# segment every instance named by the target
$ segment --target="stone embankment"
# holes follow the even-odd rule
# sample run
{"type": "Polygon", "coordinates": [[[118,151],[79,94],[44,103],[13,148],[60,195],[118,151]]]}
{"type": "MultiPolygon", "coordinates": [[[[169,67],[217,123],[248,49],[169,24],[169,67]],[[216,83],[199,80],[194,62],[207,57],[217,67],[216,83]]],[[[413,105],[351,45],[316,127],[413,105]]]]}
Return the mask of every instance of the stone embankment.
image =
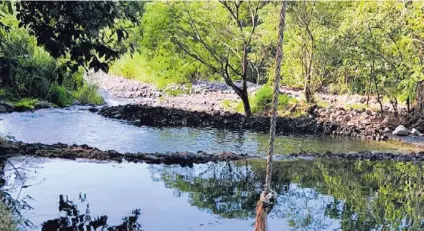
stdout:
{"type": "MultiPolygon", "coordinates": [[[[238,131],[245,130],[259,132],[269,132],[270,118],[265,116],[261,116],[249,118],[239,113],[219,112],[210,113],[202,111],[190,111],[172,108],[160,107],[152,107],[144,105],[124,105],[126,106],[105,107],[100,110],[99,114],[106,117],[129,121],[131,124],[139,126],[152,126],[156,127],[169,126],[208,127],[238,131]]],[[[330,122],[322,122],[312,117],[301,117],[297,118],[279,117],[277,120],[277,132],[280,134],[332,134],[338,127],[330,122]]]]}
{"type": "MultiPolygon", "coordinates": [[[[121,153],[111,150],[105,151],[85,145],[70,145],[58,143],[49,145],[37,143],[29,143],[6,141],[0,142],[0,158],[6,158],[14,156],[31,156],[53,158],[76,159],[78,158],[105,161],[113,161],[120,162],[125,161],[138,163],[161,164],[178,164],[184,166],[191,166],[194,164],[201,164],[210,162],[231,161],[250,159],[265,159],[265,156],[241,154],[231,152],[215,153],[210,154],[200,151],[194,153],[190,152],[151,153],[121,153]]],[[[408,161],[419,162],[424,161],[424,152],[415,152],[404,154],[377,152],[362,152],[334,153],[328,152],[326,153],[297,153],[285,155],[278,155],[275,157],[276,161],[294,158],[312,159],[317,158],[324,158],[348,160],[393,161],[408,161]]]]}

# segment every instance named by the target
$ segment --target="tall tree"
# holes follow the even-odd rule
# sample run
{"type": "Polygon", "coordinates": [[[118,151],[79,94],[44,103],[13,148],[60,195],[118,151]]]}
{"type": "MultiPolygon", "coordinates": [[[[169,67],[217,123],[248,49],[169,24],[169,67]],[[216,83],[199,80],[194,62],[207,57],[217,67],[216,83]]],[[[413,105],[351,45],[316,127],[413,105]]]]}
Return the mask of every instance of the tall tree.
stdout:
{"type": "MultiPolygon", "coordinates": [[[[137,23],[143,7],[143,3],[132,2],[98,1],[88,2],[54,1],[41,2],[33,1],[23,1],[16,3],[17,11],[16,15],[20,22],[20,27],[27,27],[30,31],[37,39],[38,44],[43,45],[48,52],[55,58],[67,58],[68,60],[63,67],[65,70],[77,71],[79,66],[87,66],[96,70],[101,69],[107,72],[109,63],[131,48],[131,46],[127,47],[121,45],[123,41],[129,37],[126,28],[118,22],[125,19],[133,23],[137,23]]],[[[59,78],[59,84],[64,80],[59,78]]]]}
{"type": "Polygon", "coordinates": [[[201,11],[197,10],[193,11],[187,3],[182,13],[182,19],[183,25],[175,29],[172,39],[173,43],[177,45],[180,50],[192,58],[206,66],[212,71],[219,74],[224,80],[236,93],[241,99],[243,103],[245,113],[248,117],[252,115],[249,100],[247,85],[251,63],[249,56],[252,50],[253,43],[255,42],[255,31],[260,23],[259,16],[259,10],[266,5],[266,1],[219,1],[219,4],[210,2],[204,3],[200,6],[204,11],[218,10],[226,16],[220,23],[205,20],[204,15],[200,15],[201,11]],[[241,86],[235,83],[236,79],[241,79],[241,86]]]}

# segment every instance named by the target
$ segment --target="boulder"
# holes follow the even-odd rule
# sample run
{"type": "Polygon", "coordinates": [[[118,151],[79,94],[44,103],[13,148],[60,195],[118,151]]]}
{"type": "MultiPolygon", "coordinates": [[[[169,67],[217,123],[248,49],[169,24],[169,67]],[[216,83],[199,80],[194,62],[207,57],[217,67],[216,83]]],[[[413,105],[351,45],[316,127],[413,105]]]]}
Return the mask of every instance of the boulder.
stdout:
{"type": "Polygon", "coordinates": [[[95,113],[93,112],[98,112],[99,110],[99,109],[95,107],[91,107],[87,110],[89,111],[95,113]]]}
{"type": "Polygon", "coordinates": [[[351,116],[350,115],[346,115],[344,118],[344,121],[347,122],[351,120],[351,116]]]}
{"type": "Polygon", "coordinates": [[[423,134],[421,133],[415,128],[413,128],[410,133],[413,135],[420,136],[423,134]]]}
{"type": "Polygon", "coordinates": [[[404,127],[406,126],[400,125],[391,133],[394,135],[402,136],[406,136],[409,135],[410,132],[404,127]]]}
{"type": "Polygon", "coordinates": [[[8,111],[6,107],[4,105],[0,105],[0,113],[4,113],[8,111]]]}
{"type": "Polygon", "coordinates": [[[10,111],[12,111],[16,108],[13,105],[2,101],[0,103],[0,113],[4,113],[10,111]]]}
{"type": "Polygon", "coordinates": [[[386,133],[391,133],[391,130],[387,127],[386,127],[383,132],[386,133]]]}

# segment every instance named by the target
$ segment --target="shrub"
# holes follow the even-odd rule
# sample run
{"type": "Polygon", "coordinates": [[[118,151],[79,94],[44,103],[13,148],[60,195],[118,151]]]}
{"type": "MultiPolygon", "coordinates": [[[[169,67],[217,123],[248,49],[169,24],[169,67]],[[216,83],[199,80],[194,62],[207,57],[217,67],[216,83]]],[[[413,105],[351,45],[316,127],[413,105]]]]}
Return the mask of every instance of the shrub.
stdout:
{"type": "Polygon", "coordinates": [[[338,95],[342,95],[348,93],[348,87],[344,84],[337,84],[331,83],[330,85],[329,83],[328,90],[329,94],[338,95]]]}
{"type": "Polygon", "coordinates": [[[75,91],[73,95],[75,99],[79,101],[82,104],[92,104],[99,105],[104,104],[104,102],[103,98],[99,95],[97,91],[97,87],[93,85],[86,84],[82,87],[81,87],[76,91],[75,91]]]}
{"type": "Polygon", "coordinates": [[[39,100],[31,98],[24,98],[20,100],[13,105],[16,107],[18,107],[24,109],[33,109],[35,105],[35,104],[39,102],[39,100]]]}
{"type": "MultiPolygon", "coordinates": [[[[261,113],[270,110],[272,106],[272,101],[274,92],[273,88],[268,85],[265,85],[259,89],[252,98],[251,100],[251,104],[252,112],[255,113],[261,113]]],[[[296,101],[297,100],[285,94],[280,94],[278,98],[278,106],[279,110],[283,110],[291,103],[295,103],[296,101]]]]}
{"type": "Polygon", "coordinates": [[[17,230],[17,226],[10,211],[9,211],[5,205],[1,200],[0,202],[0,230],[3,231],[15,231],[17,230]]]}
{"type": "Polygon", "coordinates": [[[37,46],[35,38],[28,33],[25,29],[19,28],[12,28],[9,33],[7,33],[2,44],[1,51],[1,55],[9,60],[10,70],[9,75],[1,77],[5,88],[12,93],[15,98],[25,97],[46,98],[51,84],[51,83],[55,81],[57,75],[56,62],[43,48],[37,46]]]}
{"type": "Polygon", "coordinates": [[[65,87],[56,85],[54,85],[50,88],[49,97],[49,101],[55,104],[60,107],[64,107],[69,105],[72,104],[72,97],[70,93],[69,94],[65,87]]]}

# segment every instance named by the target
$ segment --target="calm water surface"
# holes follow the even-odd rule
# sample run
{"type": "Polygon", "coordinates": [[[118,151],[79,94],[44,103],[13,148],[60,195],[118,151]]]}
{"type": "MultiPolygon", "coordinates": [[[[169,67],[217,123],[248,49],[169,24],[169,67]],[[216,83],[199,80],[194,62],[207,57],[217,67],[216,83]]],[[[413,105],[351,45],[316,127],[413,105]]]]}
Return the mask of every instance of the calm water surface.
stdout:
{"type": "MultiPolygon", "coordinates": [[[[27,169],[22,173],[26,185],[32,186],[20,190],[21,182],[10,164],[6,165],[6,187],[13,197],[25,198],[29,195],[28,203],[35,209],[23,211],[24,217],[32,221],[35,226],[32,230],[40,230],[44,222],[60,218],[73,218],[63,211],[59,211],[59,196],[64,195],[78,207],[78,214],[85,214],[94,217],[107,216],[107,223],[111,226],[122,223],[122,219],[131,215],[133,211],[138,209],[141,213],[136,222],[146,231],[161,231],[165,230],[184,231],[190,230],[207,231],[217,231],[252,230],[255,207],[264,180],[265,168],[265,161],[256,161],[198,165],[193,168],[184,168],[175,166],[153,165],[125,163],[121,164],[96,162],[25,158],[12,158],[15,167],[27,169]]],[[[317,160],[313,161],[297,160],[274,163],[273,187],[278,193],[278,199],[269,216],[270,231],[295,230],[423,230],[424,200],[422,196],[423,188],[423,168],[421,164],[406,163],[358,161],[354,162],[317,160]]]]}
{"type": "MultiPolygon", "coordinates": [[[[105,150],[113,149],[122,152],[156,152],[179,151],[201,151],[214,152],[229,151],[256,154],[266,153],[268,145],[268,134],[246,132],[242,133],[213,129],[177,128],[164,128],[138,127],[126,124],[121,121],[104,118],[96,114],[74,108],[69,110],[57,109],[40,110],[33,112],[4,114],[0,115],[0,136],[13,136],[17,140],[27,142],[37,142],[50,144],[60,142],[70,144],[87,144],[105,150]]],[[[341,139],[333,139],[329,137],[319,137],[307,136],[302,137],[278,136],[276,143],[276,153],[283,154],[297,152],[302,150],[312,152],[324,152],[329,150],[335,152],[342,152],[367,150],[402,151],[410,150],[411,146],[402,146],[384,142],[369,142],[361,140],[341,139]]]]}

